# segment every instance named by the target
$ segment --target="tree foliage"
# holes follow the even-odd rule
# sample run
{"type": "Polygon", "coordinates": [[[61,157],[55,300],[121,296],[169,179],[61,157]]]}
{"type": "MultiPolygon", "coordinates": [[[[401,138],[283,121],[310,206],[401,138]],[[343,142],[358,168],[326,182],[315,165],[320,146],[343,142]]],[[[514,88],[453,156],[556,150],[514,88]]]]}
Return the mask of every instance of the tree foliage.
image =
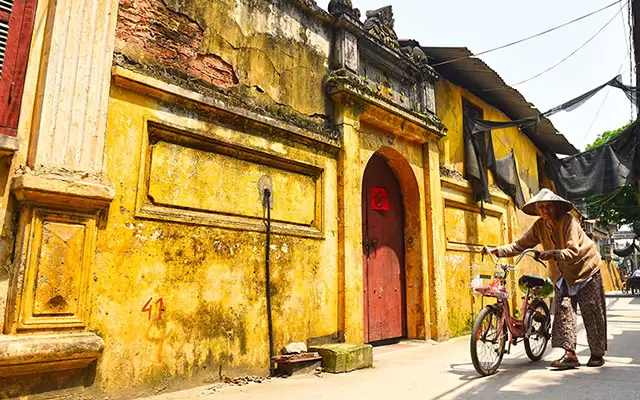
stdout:
{"type": "MultiPolygon", "coordinates": [[[[610,194],[591,197],[586,199],[589,217],[599,219],[600,225],[631,225],[636,235],[640,234],[640,200],[636,185],[628,185],[620,188],[615,192],[610,194]]],[[[604,132],[591,144],[586,147],[587,150],[600,146],[616,137],[635,121],[631,121],[624,126],[614,130],[604,132]]]]}
{"type": "Polygon", "coordinates": [[[586,146],[585,150],[589,150],[604,144],[609,141],[616,137],[632,124],[636,121],[631,120],[625,125],[619,128],[613,130],[607,131],[599,135],[597,139],[593,143],[586,146]]]}

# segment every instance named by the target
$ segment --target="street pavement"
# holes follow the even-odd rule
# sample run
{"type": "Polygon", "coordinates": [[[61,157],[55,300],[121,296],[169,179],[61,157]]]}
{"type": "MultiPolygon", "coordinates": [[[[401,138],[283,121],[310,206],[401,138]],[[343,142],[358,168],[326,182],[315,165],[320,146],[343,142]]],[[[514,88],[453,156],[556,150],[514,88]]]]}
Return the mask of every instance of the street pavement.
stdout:
{"type": "MultiPolygon", "coordinates": [[[[511,354],[506,354],[497,374],[490,377],[479,377],[473,368],[469,352],[469,335],[441,343],[409,341],[374,348],[374,367],[345,374],[315,374],[271,379],[262,383],[252,383],[242,386],[208,385],[187,390],[151,397],[147,400],[203,399],[219,400],[270,399],[286,400],[315,399],[478,399],[518,399],[522,398],[551,399],[640,399],[640,297],[608,295],[607,299],[609,347],[605,366],[600,368],[581,367],[573,370],[558,371],[549,367],[551,360],[561,357],[563,350],[549,348],[540,362],[530,362],[521,343],[512,348],[511,354]]],[[[580,317],[580,326],[577,354],[585,365],[590,355],[580,317]]]]}

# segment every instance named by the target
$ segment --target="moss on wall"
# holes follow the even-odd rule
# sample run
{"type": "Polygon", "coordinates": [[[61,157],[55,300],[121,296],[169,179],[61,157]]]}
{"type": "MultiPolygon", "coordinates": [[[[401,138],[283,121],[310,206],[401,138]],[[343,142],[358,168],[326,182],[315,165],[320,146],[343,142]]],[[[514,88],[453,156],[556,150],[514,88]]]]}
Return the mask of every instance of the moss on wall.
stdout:
{"type": "MultiPolygon", "coordinates": [[[[269,367],[269,356],[265,293],[265,233],[210,226],[206,219],[180,223],[162,217],[151,219],[136,216],[140,200],[153,205],[153,199],[138,196],[139,183],[151,178],[139,173],[144,166],[146,119],[203,132],[236,145],[316,166],[324,171],[322,213],[325,218],[324,239],[275,234],[271,237],[271,262],[272,304],[276,350],[293,341],[334,334],[337,330],[337,246],[334,202],[336,161],[309,148],[294,146],[274,136],[270,140],[175,113],[153,100],[117,87],[112,87],[107,130],[107,167],[109,176],[116,186],[117,195],[110,207],[108,217],[99,233],[94,272],[92,329],[99,332],[106,345],[98,366],[98,382],[106,391],[119,391],[126,385],[141,390],[165,386],[178,380],[197,383],[224,375],[243,373],[264,373],[269,367]]],[[[255,187],[255,198],[229,198],[230,204],[258,201],[257,183],[246,173],[247,181],[230,181],[236,187],[255,187]]],[[[284,176],[287,181],[274,190],[284,190],[309,178],[292,173],[284,176]]],[[[180,182],[173,182],[175,187],[189,187],[190,174],[178,174],[180,182]]],[[[221,159],[198,150],[197,157],[210,163],[221,159]]],[[[306,215],[309,211],[289,207],[286,211],[293,221],[296,214],[306,215]]],[[[194,191],[189,196],[206,196],[207,191],[194,191]]],[[[262,168],[258,163],[247,168],[262,168]]],[[[218,191],[225,192],[226,188],[217,186],[218,191]]]]}

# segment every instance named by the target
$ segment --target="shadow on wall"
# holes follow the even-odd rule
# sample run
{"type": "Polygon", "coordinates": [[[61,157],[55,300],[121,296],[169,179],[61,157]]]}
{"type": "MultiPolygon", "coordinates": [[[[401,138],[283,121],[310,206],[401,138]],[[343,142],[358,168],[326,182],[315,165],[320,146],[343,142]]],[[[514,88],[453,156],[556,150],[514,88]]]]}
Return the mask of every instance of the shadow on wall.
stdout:
{"type": "Polygon", "coordinates": [[[53,398],[85,398],[78,395],[78,391],[80,387],[88,388],[92,386],[94,382],[96,374],[96,361],[88,367],[82,370],[75,370],[46,373],[39,373],[10,377],[0,377],[0,399],[11,398],[17,398],[28,393],[30,397],[36,399],[40,398],[44,399],[53,398]]]}

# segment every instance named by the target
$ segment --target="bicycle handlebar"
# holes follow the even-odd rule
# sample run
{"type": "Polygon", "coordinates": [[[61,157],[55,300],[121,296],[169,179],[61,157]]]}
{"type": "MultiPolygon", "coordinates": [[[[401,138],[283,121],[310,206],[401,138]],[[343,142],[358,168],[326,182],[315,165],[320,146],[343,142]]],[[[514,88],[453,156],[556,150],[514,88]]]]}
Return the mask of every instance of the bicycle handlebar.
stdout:
{"type": "MultiPolygon", "coordinates": [[[[539,251],[531,248],[530,249],[526,249],[522,252],[520,254],[514,264],[513,262],[512,268],[519,264],[522,259],[523,259],[525,255],[529,254],[534,260],[546,267],[546,264],[541,261],[539,257],[540,253],[539,251]],[[533,253],[533,255],[530,254],[533,253]]],[[[499,258],[489,251],[488,247],[485,245],[482,250],[482,259],[484,262],[484,255],[488,253],[492,260],[495,264],[499,264],[499,258]]]]}

